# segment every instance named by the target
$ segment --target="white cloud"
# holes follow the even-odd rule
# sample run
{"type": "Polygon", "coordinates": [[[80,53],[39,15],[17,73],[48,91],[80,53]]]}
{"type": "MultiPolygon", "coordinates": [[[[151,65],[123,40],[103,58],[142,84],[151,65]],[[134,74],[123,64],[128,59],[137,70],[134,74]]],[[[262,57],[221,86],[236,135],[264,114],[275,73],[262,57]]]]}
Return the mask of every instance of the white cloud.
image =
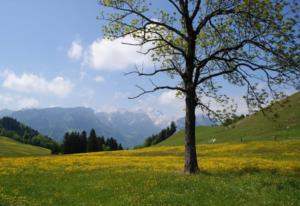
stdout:
{"type": "Polygon", "coordinates": [[[101,76],[97,76],[93,79],[97,82],[104,82],[106,80],[101,76]]]}
{"type": "Polygon", "coordinates": [[[33,98],[22,98],[24,99],[20,99],[18,102],[18,108],[21,109],[37,108],[40,104],[41,103],[37,100],[33,98]]]}
{"type": "Polygon", "coordinates": [[[121,109],[116,107],[112,105],[107,104],[103,104],[95,110],[98,112],[100,112],[111,113],[120,111],[121,109]]]}
{"type": "MultiPolygon", "coordinates": [[[[237,108],[236,113],[239,114],[248,114],[249,112],[247,105],[245,101],[242,96],[238,96],[228,95],[230,99],[227,101],[230,101],[226,104],[217,102],[215,99],[208,97],[203,97],[202,100],[203,103],[210,106],[210,110],[211,109],[214,111],[220,110],[221,111],[224,109],[228,109],[232,106],[237,108]]],[[[202,113],[202,112],[203,111],[199,112],[202,113]]]]}
{"type": "Polygon", "coordinates": [[[40,76],[38,76],[34,74],[23,73],[23,74],[19,76],[14,73],[15,72],[5,71],[3,75],[4,76],[3,87],[16,91],[21,92],[29,93],[33,92],[38,93],[45,93],[50,94],[61,97],[64,97],[69,94],[72,90],[74,86],[69,80],[66,80],[62,77],[55,77],[55,78],[51,80],[47,80],[44,78],[40,76]]]}
{"type": "MultiPolygon", "coordinates": [[[[177,97],[176,95],[176,91],[174,90],[170,90],[162,93],[161,94],[158,99],[161,106],[167,106],[174,109],[175,112],[177,107],[178,111],[180,111],[180,113],[183,117],[184,113],[183,113],[185,106],[184,99],[181,97],[177,97]]],[[[246,102],[244,100],[241,96],[231,96],[231,100],[233,100],[226,106],[228,106],[236,104],[237,106],[237,113],[240,114],[246,114],[249,112],[247,106],[246,102]]],[[[209,104],[211,109],[215,111],[224,109],[224,106],[213,99],[208,97],[205,97],[201,99],[204,103],[209,104]]],[[[201,114],[203,113],[200,109],[196,109],[196,113],[201,114]]],[[[179,115],[176,116],[179,117],[179,115]]]]}
{"type": "Polygon", "coordinates": [[[164,105],[173,104],[181,104],[183,103],[181,98],[176,95],[177,91],[173,90],[168,91],[164,92],[159,96],[159,102],[164,105]]]}
{"type": "Polygon", "coordinates": [[[168,115],[159,110],[159,109],[149,106],[147,107],[142,109],[138,109],[146,113],[149,117],[155,124],[156,125],[162,127],[162,128],[167,126],[173,120],[175,120],[174,116],[170,115],[168,115]]]}
{"type": "Polygon", "coordinates": [[[239,96],[235,96],[234,95],[233,100],[237,105],[237,113],[240,114],[244,114],[244,115],[249,113],[249,110],[246,102],[242,96],[238,97],[239,96]]]}
{"type": "Polygon", "coordinates": [[[172,90],[168,91],[165,91],[160,94],[156,94],[150,95],[147,96],[137,100],[138,101],[133,108],[133,110],[138,110],[143,111],[148,114],[148,115],[152,120],[155,124],[161,127],[164,127],[170,124],[170,122],[184,116],[184,103],[182,99],[182,98],[176,96],[176,91],[170,91],[172,90]]]}
{"type": "Polygon", "coordinates": [[[73,41],[70,48],[69,47],[68,54],[69,58],[77,60],[81,58],[82,57],[82,53],[83,49],[80,42],[78,41],[73,41]]]}
{"type": "Polygon", "coordinates": [[[37,99],[29,97],[24,97],[16,95],[11,95],[7,94],[5,95],[0,95],[0,108],[19,109],[23,109],[34,108],[39,107],[40,103],[37,99]]]}
{"type": "MultiPolygon", "coordinates": [[[[184,97],[176,95],[176,91],[172,90],[167,90],[169,91],[165,91],[158,95],[153,95],[143,99],[140,99],[137,107],[135,108],[142,110],[147,113],[152,120],[158,125],[167,126],[173,119],[173,121],[185,116],[185,106],[184,97]]],[[[238,107],[237,114],[244,114],[248,113],[247,107],[245,103],[241,97],[235,96],[232,98],[235,103],[237,103],[238,107]]],[[[219,104],[213,99],[205,97],[201,100],[207,103],[210,102],[210,107],[214,110],[223,109],[222,105],[219,104]]],[[[196,111],[197,114],[204,114],[199,108],[196,111]]]]}
{"type": "Polygon", "coordinates": [[[83,64],[90,66],[92,68],[99,70],[125,70],[136,65],[143,66],[147,67],[152,65],[150,56],[141,54],[137,52],[142,49],[146,52],[147,46],[144,48],[122,44],[125,43],[137,43],[131,36],[125,36],[127,37],[120,38],[112,41],[107,39],[99,39],[93,42],[89,47],[84,56],[84,60],[83,64]]]}

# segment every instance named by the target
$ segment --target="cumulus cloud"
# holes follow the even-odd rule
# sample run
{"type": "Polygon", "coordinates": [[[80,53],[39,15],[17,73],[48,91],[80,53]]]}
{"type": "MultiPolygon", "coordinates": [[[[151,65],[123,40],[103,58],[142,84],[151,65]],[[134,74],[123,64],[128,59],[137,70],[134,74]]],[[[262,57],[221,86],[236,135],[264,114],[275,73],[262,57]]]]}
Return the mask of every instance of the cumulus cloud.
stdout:
{"type": "Polygon", "coordinates": [[[33,74],[23,73],[23,74],[19,76],[13,72],[7,71],[2,75],[4,76],[3,87],[19,92],[23,92],[28,93],[32,92],[39,93],[45,93],[54,95],[60,97],[64,97],[68,95],[72,90],[74,86],[70,81],[65,79],[62,77],[58,76],[51,80],[47,80],[44,78],[40,76],[33,74]]]}
{"type": "Polygon", "coordinates": [[[166,91],[162,93],[159,97],[159,102],[164,105],[173,104],[179,104],[181,105],[183,103],[181,98],[180,98],[176,95],[177,91],[173,90],[169,90],[171,91],[166,91]]]}
{"type": "Polygon", "coordinates": [[[21,109],[36,108],[40,106],[40,103],[37,99],[29,97],[25,97],[13,95],[0,95],[0,107],[4,108],[17,109],[21,109]]]}
{"type": "Polygon", "coordinates": [[[21,109],[37,108],[40,104],[40,103],[37,99],[31,98],[22,98],[24,99],[20,99],[18,102],[18,108],[21,109]]]}
{"type": "Polygon", "coordinates": [[[93,79],[97,82],[104,82],[106,80],[101,76],[97,76],[93,79]]]}
{"type": "Polygon", "coordinates": [[[125,70],[136,65],[142,65],[147,67],[152,65],[150,55],[144,55],[137,52],[141,50],[144,51],[148,48],[141,48],[133,46],[122,44],[125,43],[133,43],[131,44],[137,43],[131,36],[125,36],[127,37],[120,38],[112,41],[107,39],[99,39],[95,41],[90,45],[85,53],[84,60],[84,64],[89,66],[92,68],[99,70],[125,70]]]}
{"type": "Polygon", "coordinates": [[[152,120],[155,124],[161,127],[165,127],[170,124],[170,122],[184,116],[184,103],[182,99],[182,98],[176,96],[176,91],[175,91],[169,90],[171,91],[165,91],[161,93],[149,95],[141,98],[137,100],[137,104],[134,105],[133,110],[138,110],[143,111],[148,114],[148,115],[152,120]]]}
{"type": "Polygon", "coordinates": [[[173,120],[175,120],[174,116],[170,115],[168,115],[159,110],[159,109],[148,106],[147,108],[141,109],[140,110],[145,112],[154,123],[154,124],[163,128],[169,125],[169,123],[173,120]]]}
{"type": "Polygon", "coordinates": [[[73,41],[70,48],[69,47],[68,54],[69,58],[77,60],[81,58],[82,56],[83,49],[80,42],[78,41],[73,41]]]}
{"type": "MultiPolygon", "coordinates": [[[[182,97],[177,97],[176,95],[176,91],[174,90],[170,90],[168,91],[162,92],[158,98],[160,105],[164,106],[168,106],[172,108],[177,108],[182,111],[183,111],[184,107],[185,107],[184,100],[182,97]]],[[[243,96],[232,96],[231,94],[231,100],[230,104],[236,104],[237,106],[237,113],[240,114],[247,114],[249,111],[246,103],[242,97],[243,96]]],[[[221,104],[215,101],[215,99],[207,97],[202,98],[202,100],[205,104],[209,104],[211,109],[215,111],[218,110],[223,110],[224,108],[221,104]]],[[[196,110],[196,113],[200,113],[201,115],[202,111],[200,110],[196,110]]]]}

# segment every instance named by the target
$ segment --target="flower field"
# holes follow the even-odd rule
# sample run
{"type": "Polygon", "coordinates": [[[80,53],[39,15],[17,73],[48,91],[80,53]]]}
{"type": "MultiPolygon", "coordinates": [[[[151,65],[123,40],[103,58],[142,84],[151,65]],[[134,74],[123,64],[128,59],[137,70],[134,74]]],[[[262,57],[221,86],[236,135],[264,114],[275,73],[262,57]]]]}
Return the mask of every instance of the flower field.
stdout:
{"type": "Polygon", "coordinates": [[[68,155],[33,157],[0,158],[0,205],[143,205],[198,205],[199,201],[203,201],[203,205],[217,205],[227,201],[252,205],[253,201],[246,199],[256,195],[258,199],[262,198],[262,205],[269,205],[277,203],[281,206],[285,201],[290,201],[288,205],[299,205],[300,201],[300,140],[290,140],[288,141],[276,141],[254,142],[243,144],[204,144],[198,145],[199,163],[202,171],[200,175],[190,176],[182,174],[184,146],[170,147],[157,147],[135,150],[68,155]],[[155,200],[159,196],[160,204],[155,200]]]}
{"type": "MultiPolygon", "coordinates": [[[[34,168],[43,171],[49,171],[62,169],[66,172],[79,171],[89,171],[105,169],[123,170],[126,169],[141,170],[176,171],[180,172],[183,165],[183,159],[184,147],[179,146],[175,147],[157,147],[135,150],[108,152],[104,152],[74,155],[51,156],[37,157],[9,158],[0,158],[0,175],[9,175],[18,173],[30,168],[34,168]]],[[[274,171],[281,173],[295,173],[300,172],[300,141],[286,141],[276,142],[271,141],[267,142],[255,142],[247,144],[234,144],[198,145],[199,157],[199,163],[202,170],[206,172],[211,172],[240,171],[251,168],[255,170],[274,171]]]]}

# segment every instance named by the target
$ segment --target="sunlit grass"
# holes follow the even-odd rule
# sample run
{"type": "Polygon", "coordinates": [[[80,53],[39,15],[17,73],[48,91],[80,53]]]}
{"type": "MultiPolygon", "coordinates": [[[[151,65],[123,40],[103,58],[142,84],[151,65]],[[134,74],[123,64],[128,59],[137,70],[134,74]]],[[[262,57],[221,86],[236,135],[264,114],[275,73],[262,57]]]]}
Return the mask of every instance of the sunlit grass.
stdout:
{"type": "Polygon", "coordinates": [[[284,205],[288,200],[290,205],[297,205],[300,200],[300,140],[292,140],[288,141],[270,141],[235,144],[204,144],[198,145],[199,164],[203,173],[193,176],[182,174],[184,146],[168,147],[155,147],[136,150],[53,156],[5,158],[0,158],[0,204],[5,205],[197,205],[203,201],[203,205],[259,205],[284,205]]]}
{"type": "Polygon", "coordinates": [[[43,148],[21,143],[13,140],[9,138],[3,137],[0,136],[0,157],[5,157],[9,156],[13,157],[22,156],[33,156],[44,155],[48,155],[50,154],[50,150],[43,148]]]}
{"type": "MultiPolygon", "coordinates": [[[[37,169],[49,171],[57,169],[62,169],[67,172],[76,171],[83,171],[105,169],[109,168],[116,170],[130,169],[141,170],[149,170],[176,171],[181,172],[183,165],[183,161],[184,147],[180,146],[174,147],[155,147],[137,150],[120,151],[110,152],[103,152],[72,155],[36,157],[13,158],[0,158],[0,174],[14,174],[33,167],[37,169]]],[[[199,157],[199,164],[202,171],[208,172],[241,171],[249,168],[268,171],[275,171],[284,173],[289,172],[296,172],[300,171],[300,141],[294,140],[289,141],[284,141],[276,142],[272,141],[260,142],[255,142],[247,144],[226,144],[210,145],[208,144],[198,145],[199,157]]]]}

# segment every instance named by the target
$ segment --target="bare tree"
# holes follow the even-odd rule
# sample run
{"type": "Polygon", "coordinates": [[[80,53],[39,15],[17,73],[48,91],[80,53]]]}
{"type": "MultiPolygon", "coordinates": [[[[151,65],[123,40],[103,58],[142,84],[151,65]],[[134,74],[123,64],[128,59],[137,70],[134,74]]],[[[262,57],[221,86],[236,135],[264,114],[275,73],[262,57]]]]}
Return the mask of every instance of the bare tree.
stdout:
{"type": "Polygon", "coordinates": [[[196,152],[195,131],[195,113],[197,106],[210,117],[222,119],[231,111],[235,109],[229,102],[230,98],[222,91],[221,86],[225,82],[245,89],[245,99],[248,104],[249,108],[261,108],[272,99],[282,98],[281,85],[292,85],[299,77],[299,18],[297,14],[299,8],[297,1],[279,0],[183,0],[164,0],[159,1],[143,0],[99,0],[102,10],[99,18],[107,21],[104,32],[106,38],[113,39],[129,36],[136,40],[126,44],[144,48],[143,53],[152,57],[153,62],[157,65],[152,72],[145,72],[141,67],[132,72],[140,76],[153,76],[166,73],[173,77],[180,79],[176,85],[157,85],[151,80],[153,88],[148,90],[138,86],[142,92],[133,98],[163,89],[175,90],[185,97],[185,162],[184,171],[189,174],[199,171],[196,152]],[[214,103],[218,103],[226,109],[222,110],[215,110],[207,99],[212,99],[214,103]]]}

